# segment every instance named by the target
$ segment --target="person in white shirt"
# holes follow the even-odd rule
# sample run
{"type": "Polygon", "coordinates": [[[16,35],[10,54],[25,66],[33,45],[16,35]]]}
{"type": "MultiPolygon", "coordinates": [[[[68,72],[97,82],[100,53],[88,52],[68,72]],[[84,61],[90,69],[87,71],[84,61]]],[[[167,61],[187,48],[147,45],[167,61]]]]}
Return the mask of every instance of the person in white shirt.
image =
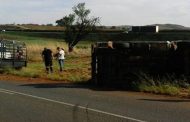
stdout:
{"type": "Polygon", "coordinates": [[[57,47],[58,53],[58,55],[57,56],[60,69],[60,72],[64,71],[63,70],[64,65],[65,53],[63,48],[57,47]]]}

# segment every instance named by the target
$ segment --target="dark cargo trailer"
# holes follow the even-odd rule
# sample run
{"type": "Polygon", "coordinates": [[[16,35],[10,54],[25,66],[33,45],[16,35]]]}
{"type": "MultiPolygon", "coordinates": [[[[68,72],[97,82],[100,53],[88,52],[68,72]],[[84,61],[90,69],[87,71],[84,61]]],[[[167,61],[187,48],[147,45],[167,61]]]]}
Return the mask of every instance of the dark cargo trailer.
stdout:
{"type": "Polygon", "coordinates": [[[190,41],[184,41],[180,40],[178,41],[134,41],[116,42],[112,42],[112,47],[110,48],[109,44],[104,42],[99,42],[92,45],[92,80],[99,84],[104,83],[126,83],[132,75],[138,72],[145,72],[154,75],[162,75],[170,73],[190,75],[190,41]]]}

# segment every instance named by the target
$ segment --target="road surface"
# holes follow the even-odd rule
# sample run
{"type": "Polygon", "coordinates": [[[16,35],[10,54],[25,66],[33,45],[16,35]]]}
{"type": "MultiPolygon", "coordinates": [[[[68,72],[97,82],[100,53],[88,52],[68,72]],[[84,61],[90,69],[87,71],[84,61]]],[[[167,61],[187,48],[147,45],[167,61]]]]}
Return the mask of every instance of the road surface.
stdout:
{"type": "Polygon", "coordinates": [[[115,90],[113,89],[99,89],[94,87],[82,86],[78,85],[58,84],[26,84],[22,82],[16,82],[0,81],[0,122],[190,122],[190,99],[175,98],[163,96],[146,94],[115,90]]]}

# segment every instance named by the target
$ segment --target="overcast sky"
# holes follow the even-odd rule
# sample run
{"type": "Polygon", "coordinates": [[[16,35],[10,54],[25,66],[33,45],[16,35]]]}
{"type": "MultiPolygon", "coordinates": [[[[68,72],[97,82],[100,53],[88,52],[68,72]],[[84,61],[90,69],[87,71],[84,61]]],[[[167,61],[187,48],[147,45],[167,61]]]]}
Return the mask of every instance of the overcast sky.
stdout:
{"type": "Polygon", "coordinates": [[[55,23],[55,21],[72,12],[72,7],[78,3],[85,2],[87,8],[91,9],[91,16],[100,17],[100,21],[101,25],[146,25],[159,23],[160,24],[170,23],[174,24],[178,24],[190,27],[190,0],[0,0],[0,24],[9,24],[13,23],[20,24],[25,23],[42,24],[55,23]]]}

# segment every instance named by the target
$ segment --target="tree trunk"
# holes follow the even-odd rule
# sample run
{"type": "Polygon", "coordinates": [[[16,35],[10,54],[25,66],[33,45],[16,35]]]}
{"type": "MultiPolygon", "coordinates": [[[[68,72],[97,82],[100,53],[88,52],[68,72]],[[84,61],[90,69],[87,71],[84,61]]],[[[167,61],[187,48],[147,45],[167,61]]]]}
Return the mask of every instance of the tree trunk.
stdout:
{"type": "Polygon", "coordinates": [[[70,52],[73,52],[73,47],[69,46],[68,50],[69,49],[68,51],[70,52]]]}

